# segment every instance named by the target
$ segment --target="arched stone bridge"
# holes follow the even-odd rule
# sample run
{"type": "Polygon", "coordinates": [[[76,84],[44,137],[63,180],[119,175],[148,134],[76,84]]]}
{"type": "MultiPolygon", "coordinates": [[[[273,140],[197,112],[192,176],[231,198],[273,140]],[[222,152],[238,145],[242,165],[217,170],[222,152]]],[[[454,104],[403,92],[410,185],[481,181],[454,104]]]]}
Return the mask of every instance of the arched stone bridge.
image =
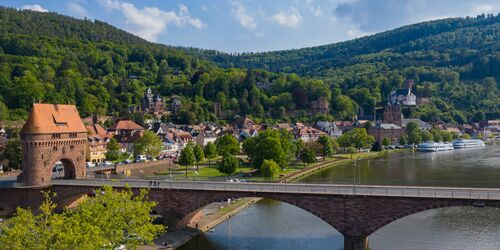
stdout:
{"type": "Polygon", "coordinates": [[[458,188],[424,187],[370,186],[302,184],[251,183],[197,182],[178,182],[160,181],[160,187],[150,187],[150,180],[117,180],[113,181],[89,180],[54,180],[51,186],[32,188],[6,188],[0,189],[0,207],[4,206],[4,212],[11,212],[14,207],[19,205],[35,207],[42,201],[41,191],[50,190],[57,193],[54,201],[62,206],[69,204],[83,195],[91,192],[97,187],[104,185],[110,185],[116,187],[123,187],[127,184],[136,190],[143,188],[151,188],[149,198],[158,202],[155,212],[162,213],[176,212],[180,219],[189,216],[201,208],[213,202],[233,197],[260,197],[272,199],[292,204],[309,212],[322,219],[344,235],[344,249],[365,249],[367,245],[367,237],[380,228],[398,219],[414,213],[435,208],[455,206],[485,206],[500,207],[500,189],[458,188]]]}

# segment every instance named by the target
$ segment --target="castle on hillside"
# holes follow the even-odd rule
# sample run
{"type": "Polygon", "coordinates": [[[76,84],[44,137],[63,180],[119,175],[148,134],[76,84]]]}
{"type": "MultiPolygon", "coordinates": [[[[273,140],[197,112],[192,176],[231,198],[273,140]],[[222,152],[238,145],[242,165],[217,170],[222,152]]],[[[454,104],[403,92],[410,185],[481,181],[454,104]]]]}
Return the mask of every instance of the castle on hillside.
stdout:
{"type": "Polygon", "coordinates": [[[411,79],[405,81],[405,85],[404,88],[398,89],[390,92],[388,100],[389,100],[389,104],[393,105],[400,104],[400,105],[413,106],[417,105],[416,98],[417,100],[416,95],[412,93],[412,88],[414,83],[415,82],[411,79]]]}
{"type": "Polygon", "coordinates": [[[153,93],[150,87],[149,86],[142,100],[142,106],[141,108],[143,112],[150,113],[158,117],[162,115],[165,111],[165,106],[163,97],[162,97],[158,94],[153,94],[153,93]]]}

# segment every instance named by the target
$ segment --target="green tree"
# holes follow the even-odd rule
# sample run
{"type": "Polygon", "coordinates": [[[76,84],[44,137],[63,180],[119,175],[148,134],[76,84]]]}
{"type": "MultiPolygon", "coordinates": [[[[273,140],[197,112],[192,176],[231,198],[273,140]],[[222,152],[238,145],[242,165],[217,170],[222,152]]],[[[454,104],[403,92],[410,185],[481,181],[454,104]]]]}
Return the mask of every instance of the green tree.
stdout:
{"type": "Polygon", "coordinates": [[[422,141],[426,142],[427,141],[432,141],[433,139],[433,135],[428,131],[423,131],[419,134],[421,134],[422,141]]]}
{"type": "Polygon", "coordinates": [[[300,158],[300,155],[303,150],[305,146],[304,141],[301,139],[299,139],[295,141],[295,149],[294,147],[295,153],[295,158],[298,159],[300,158]]]}
{"type": "Polygon", "coordinates": [[[330,137],[326,136],[320,136],[317,141],[321,146],[322,155],[324,158],[327,157],[332,157],[334,153],[334,150],[332,140],[330,137]]]}
{"type": "Polygon", "coordinates": [[[105,155],[107,160],[114,161],[119,159],[120,157],[120,150],[119,145],[116,139],[115,138],[111,138],[109,143],[107,145],[107,150],[105,155]]]}
{"type": "Polygon", "coordinates": [[[407,134],[411,134],[413,131],[417,131],[418,132],[420,130],[419,125],[418,123],[411,121],[410,123],[409,121],[406,127],[406,132],[407,134]]]}
{"type": "Polygon", "coordinates": [[[181,152],[181,154],[179,158],[179,163],[181,166],[185,166],[185,175],[186,179],[187,177],[188,166],[190,166],[194,164],[195,160],[195,156],[193,150],[193,148],[189,145],[188,144],[181,152]]]}
{"type": "Polygon", "coordinates": [[[369,148],[373,143],[375,140],[373,136],[368,135],[366,129],[362,128],[355,128],[348,131],[349,132],[343,134],[339,137],[338,141],[340,145],[341,146],[345,148],[352,147],[359,149],[365,148],[369,148]]]}
{"type": "Polygon", "coordinates": [[[271,179],[275,177],[279,174],[279,165],[275,162],[272,160],[264,160],[261,166],[260,167],[260,171],[261,175],[265,177],[269,177],[271,179]]]}
{"type": "Polygon", "coordinates": [[[75,209],[65,210],[61,213],[55,213],[56,204],[52,202],[49,195],[45,193],[45,200],[39,208],[39,212],[35,214],[30,210],[19,207],[13,217],[1,227],[0,240],[1,249],[54,249],[58,250],[69,249],[115,249],[121,245],[125,245],[129,248],[134,248],[143,242],[150,243],[156,236],[164,231],[164,227],[160,225],[154,225],[151,213],[156,203],[147,200],[147,190],[142,190],[136,195],[128,187],[120,191],[114,190],[109,186],[95,192],[95,197],[86,197],[75,209]]]}
{"type": "Polygon", "coordinates": [[[201,146],[197,144],[193,147],[193,152],[195,159],[195,161],[197,165],[197,172],[198,170],[198,166],[199,162],[203,161],[205,157],[204,152],[201,146]]]}
{"type": "Polygon", "coordinates": [[[407,137],[405,136],[401,136],[399,139],[399,143],[400,145],[404,145],[407,144],[407,137]]]}
{"type": "Polygon", "coordinates": [[[142,154],[147,155],[153,157],[158,157],[163,149],[163,144],[161,140],[154,132],[150,131],[145,131],[142,137],[138,139],[134,146],[134,155],[138,155],[142,154]]]}
{"type": "Polygon", "coordinates": [[[0,102],[0,121],[4,121],[8,119],[9,119],[9,110],[6,104],[1,101],[0,102]]]}
{"type": "Polygon", "coordinates": [[[240,145],[238,141],[233,136],[229,134],[225,134],[217,139],[215,143],[217,147],[217,151],[219,155],[230,154],[238,154],[240,151],[240,145]]]}
{"type": "Polygon", "coordinates": [[[382,143],[383,146],[389,146],[390,144],[390,140],[386,137],[384,137],[382,143]]]}
{"type": "Polygon", "coordinates": [[[301,161],[307,164],[316,162],[316,158],[314,150],[313,150],[309,148],[305,148],[302,152],[300,156],[301,161]]]}
{"type": "Polygon", "coordinates": [[[408,143],[411,144],[420,144],[422,142],[422,138],[421,133],[417,132],[418,131],[414,131],[408,135],[408,143]]]}
{"type": "Polygon", "coordinates": [[[209,159],[209,166],[211,160],[217,157],[217,150],[216,146],[212,142],[208,142],[204,149],[204,153],[205,157],[209,159]]]}
{"type": "Polygon", "coordinates": [[[5,158],[9,160],[9,168],[14,169],[20,169],[21,167],[23,157],[22,153],[23,154],[20,140],[18,139],[12,139],[7,142],[3,155],[4,154],[5,158]]]}
{"type": "Polygon", "coordinates": [[[257,142],[255,149],[256,154],[252,156],[252,163],[255,169],[259,168],[262,164],[264,160],[269,160],[271,159],[279,165],[283,169],[285,165],[286,157],[285,153],[283,150],[279,139],[275,137],[267,137],[257,142]]]}
{"type": "Polygon", "coordinates": [[[231,174],[235,172],[238,166],[238,162],[236,158],[233,156],[227,153],[223,155],[222,159],[219,164],[217,170],[218,168],[218,171],[225,174],[229,177],[231,174]]]}

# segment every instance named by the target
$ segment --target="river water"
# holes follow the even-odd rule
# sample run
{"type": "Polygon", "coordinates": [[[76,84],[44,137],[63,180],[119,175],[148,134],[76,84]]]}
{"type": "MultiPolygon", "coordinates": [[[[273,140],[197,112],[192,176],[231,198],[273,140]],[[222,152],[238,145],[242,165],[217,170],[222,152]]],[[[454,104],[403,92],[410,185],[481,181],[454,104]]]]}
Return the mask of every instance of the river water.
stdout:
{"type": "MultiPolygon", "coordinates": [[[[500,187],[500,145],[477,149],[458,150],[447,152],[430,153],[408,152],[392,153],[379,158],[366,159],[352,163],[337,166],[321,171],[300,181],[307,183],[327,183],[391,185],[449,186],[470,187],[500,187]]],[[[180,249],[184,250],[199,249],[327,249],[343,249],[343,236],[333,228],[315,216],[301,209],[285,203],[264,199],[227,221],[214,228],[215,232],[209,232],[190,241],[180,249]]],[[[442,249],[500,249],[500,209],[493,208],[452,207],[430,210],[407,216],[387,225],[369,236],[370,249],[409,249],[413,250],[442,249]]]]}

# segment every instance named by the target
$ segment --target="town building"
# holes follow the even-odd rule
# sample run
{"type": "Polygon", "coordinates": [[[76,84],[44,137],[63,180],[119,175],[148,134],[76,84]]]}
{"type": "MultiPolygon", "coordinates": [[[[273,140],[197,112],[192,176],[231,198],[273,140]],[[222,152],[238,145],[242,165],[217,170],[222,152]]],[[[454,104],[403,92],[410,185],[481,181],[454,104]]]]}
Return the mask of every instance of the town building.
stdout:
{"type": "Polygon", "coordinates": [[[418,124],[420,129],[424,130],[428,130],[432,129],[432,125],[421,120],[417,118],[404,118],[402,121],[402,127],[405,128],[407,127],[408,123],[413,122],[414,122],[418,124]]]}
{"type": "Polygon", "coordinates": [[[144,112],[152,114],[157,117],[161,116],[165,111],[165,107],[164,98],[162,97],[158,94],[153,94],[153,93],[150,87],[148,87],[144,96],[142,99],[142,105],[141,107],[144,112]]]}
{"type": "Polygon", "coordinates": [[[414,106],[417,104],[416,101],[416,97],[417,96],[412,93],[412,89],[414,82],[413,80],[409,79],[410,80],[405,81],[405,87],[403,88],[391,91],[389,95],[389,100],[390,104],[394,105],[397,104],[409,106],[414,106]]]}
{"type": "Polygon", "coordinates": [[[397,104],[389,104],[385,106],[383,116],[383,123],[390,124],[394,124],[400,126],[402,126],[403,117],[401,109],[401,105],[397,104]]]}
{"type": "Polygon", "coordinates": [[[212,132],[207,131],[205,132],[199,132],[196,134],[195,135],[195,140],[197,144],[204,148],[208,143],[215,143],[216,139],[217,141],[217,136],[212,132]]]}
{"type": "Polygon", "coordinates": [[[316,123],[316,127],[327,134],[328,136],[336,138],[340,137],[342,134],[343,133],[341,129],[339,129],[335,123],[336,122],[321,121],[317,121],[316,123]]]}
{"type": "Polygon", "coordinates": [[[94,163],[100,163],[106,159],[107,145],[110,141],[112,135],[107,133],[107,132],[101,125],[97,123],[97,116],[93,116],[94,118],[92,124],[86,126],[88,137],[87,135],[88,143],[87,141],[86,161],[94,163]]]}
{"type": "Polygon", "coordinates": [[[143,136],[144,128],[134,122],[130,120],[119,120],[112,126],[108,130],[109,133],[112,134],[119,144],[122,152],[133,153],[133,147],[139,138],[143,136]]]}
{"type": "Polygon", "coordinates": [[[326,133],[322,131],[312,127],[306,126],[297,126],[294,131],[294,135],[296,139],[300,139],[304,141],[304,142],[308,142],[317,141],[320,136],[322,136],[326,135],[326,133]]]}
{"type": "Polygon", "coordinates": [[[394,143],[400,139],[404,134],[404,132],[403,128],[394,124],[380,123],[369,128],[368,133],[375,138],[375,140],[379,142],[380,143],[382,142],[384,138],[388,138],[392,143],[394,143]]]}

